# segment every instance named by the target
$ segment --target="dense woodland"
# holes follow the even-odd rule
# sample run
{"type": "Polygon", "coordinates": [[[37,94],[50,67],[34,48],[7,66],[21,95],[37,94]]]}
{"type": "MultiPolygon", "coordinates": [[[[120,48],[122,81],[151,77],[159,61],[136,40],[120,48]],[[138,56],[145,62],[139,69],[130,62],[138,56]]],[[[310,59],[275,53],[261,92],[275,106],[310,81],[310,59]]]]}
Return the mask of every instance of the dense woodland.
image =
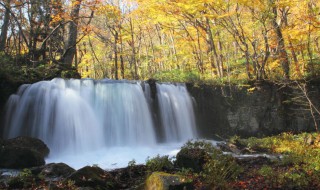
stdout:
{"type": "Polygon", "coordinates": [[[76,67],[83,77],[88,77],[98,79],[104,78],[121,79],[139,79],[156,78],[161,80],[182,81],[207,80],[234,81],[253,79],[269,79],[273,80],[300,79],[320,75],[320,2],[316,0],[163,0],[11,0],[0,0],[1,29],[0,44],[1,66],[12,64],[26,68],[45,67],[55,64],[62,64],[76,67]]]}
{"type": "MultiPolygon", "coordinates": [[[[0,116],[3,112],[4,104],[11,93],[15,92],[19,85],[60,77],[70,78],[79,72],[83,78],[144,80],[152,78],[163,81],[195,82],[194,90],[201,90],[205,96],[199,95],[204,102],[207,116],[219,120],[207,120],[205,127],[209,128],[216,121],[222,121],[219,116],[224,114],[226,121],[239,118],[239,123],[248,117],[248,121],[261,127],[261,122],[273,130],[279,123],[287,133],[260,139],[253,137],[244,139],[237,135],[217,144],[218,148],[205,141],[186,142],[173,160],[167,156],[147,158],[145,165],[136,165],[135,160],[130,161],[127,168],[105,171],[97,165],[89,166],[76,170],[62,163],[45,165],[45,156],[49,153],[49,149],[42,150],[37,147],[38,138],[25,141],[25,137],[6,140],[0,138],[0,168],[24,169],[13,176],[9,176],[1,169],[0,174],[0,189],[78,189],[82,187],[86,189],[154,189],[154,183],[163,188],[169,180],[178,179],[179,183],[176,187],[180,189],[320,189],[319,81],[310,79],[320,79],[320,0],[0,0],[0,116]],[[232,99],[232,94],[225,93],[232,85],[219,89],[220,100],[211,85],[198,85],[198,82],[225,84],[237,84],[249,81],[255,81],[243,89],[238,88],[241,95],[232,99]],[[294,134],[298,131],[289,127],[295,126],[308,126],[307,121],[316,133],[306,133],[294,134]],[[215,112],[211,105],[226,105],[231,112],[215,112]],[[262,156],[244,157],[232,157],[231,155],[253,154],[262,156]],[[243,104],[239,103],[239,98],[247,99],[243,104]],[[34,157],[35,163],[29,160],[34,157]],[[243,98],[243,93],[249,96],[243,98]],[[268,122],[275,120],[281,122],[268,122]]],[[[227,122],[222,122],[224,130],[230,135],[227,122]]]]}

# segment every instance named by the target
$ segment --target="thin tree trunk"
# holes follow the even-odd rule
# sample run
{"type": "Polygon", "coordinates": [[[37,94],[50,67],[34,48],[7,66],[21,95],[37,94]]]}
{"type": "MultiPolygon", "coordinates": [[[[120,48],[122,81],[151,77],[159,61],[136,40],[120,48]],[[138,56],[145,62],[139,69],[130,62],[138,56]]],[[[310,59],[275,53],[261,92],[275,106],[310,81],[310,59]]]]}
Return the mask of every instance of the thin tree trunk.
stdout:
{"type": "Polygon", "coordinates": [[[314,41],[314,42],[316,46],[317,53],[320,54],[320,50],[319,41],[319,36],[315,38],[314,41]]]}
{"type": "Polygon", "coordinates": [[[120,40],[120,62],[121,76],[123,80],[125,77],[125,69],[124,65],[123,52],[123,43],[122,38],[121,29],[119,30],[120,32],[120,38],[119,36],[120,40]]]}
{"type": "Polygon", "coordinates": [[[177,52],[175,44],[174,33],[175,32],[171,30],[168,32],[170,32],[169,34],[171,42],[172,48],[172,62],[173,62],[175,63],[177,68],[179,68],[179,66],[177,58],[177,52]]]}
{"type": "Polygon", "coordinates": [[[214,41],[213,36],[210,25],[209,20],[210,19],[206,18],[206,24],[207,26],[206,31],[208,36],[209,50],[209,55],[211,59],[211,65],[216,68],[219,78],[222,78],[222,73],[220,71],[220,65],[219,57],[217,53],[214,41]]]}
{"type": "Polygon", "coordinates": [[[262,33],[263,34],[265,49],[264,58],[263,58],[259,73],[260,73],[260,75],[261,79],[265,79],[266,78],[265,67],[265,66],[270,55],[270,48],[268,38],[268,31],[265,25],[264,24],[264,29],[262,33]]]}
{"type": "Polygon", "coordinates": [[[312,76],[315,76],[315,70],[313,60],[313,56],[311,48],[311,27],[309,23],[308,27],[308,31],[307,46],[307,50],[309,59],[310,69],[309,69],[312,76]]]}
{"type": "Polygon", "coordinates": [[[300,71],[298,59],[293,46],[290,36],[289,37],[289,48],[291,52],[295,66],[296,74],[297,72],[298,77],[301,77],[302,75],[300,71]]]}
{"type": "Polygon", "coordinates": [[[131,18],[129,21],[130,26],[131,40],[131,51],[132,49],[131,61],[134,65],[134,79],[138,79],[137,63],[136,57],[135,42],[134,36],[134,32],[132,20],[131,18]]]}
{"type": "Polygon", "coordinates": [[[115,75],[115,79],[117,80],[119,79],[118,72],[118,52],[117,48],[118,34],[119,33],[115,32],[114,39],[115,40],[114,43],[114,63],[115,75]]]}

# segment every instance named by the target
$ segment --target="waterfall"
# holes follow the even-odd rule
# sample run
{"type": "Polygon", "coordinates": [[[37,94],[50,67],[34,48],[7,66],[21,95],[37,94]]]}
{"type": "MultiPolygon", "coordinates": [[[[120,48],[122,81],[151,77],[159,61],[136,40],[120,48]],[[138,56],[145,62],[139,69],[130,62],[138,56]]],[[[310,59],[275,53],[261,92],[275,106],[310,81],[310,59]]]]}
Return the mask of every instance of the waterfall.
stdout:
{"type": "Polygon", "coordinates": [[[157,90],[157,94],[159,103],[161,118],[162,125],[165,133],[165,137],[166,141],[183,141],[190,140],[196,136],[195,122],[195,118],[194,116],[192,100],[184,84],[179,84],[175,85],[169,84],[156,84],[157,90]]]}
{"type": "Polygon", "coordinates": [[[152,110],[155,106],[150,105],[157,101],[152,99],[150,87],[148,83],[136,81],[125,81],[103,80],[97,81],[89,79],[85,79],[79,80],[75,79],[67,80],[57,78],[50,81],[43,81],[30,85],[22,85],[18,90],[17,94],[11,95],[7,103],[6,120],[4,131],[4,138],[13,138],[20,135],[35,137],[44,141],[49,147],[51,151],[50,155],[59,155],[72,154],[77,155],[103,148],[124,147],[154,146],[158,144],[158,136],[155,131],[154,117],[161,118],[161,126],[165,132],[165,142],[181,142],[196,137],[195,126],[195,121],[193,113],[192,101],[187,91],[186,87],[182,84],[156,84],[159,111],[152,110]],[[153,116],[158,112],[162,116],[153,116]]]}

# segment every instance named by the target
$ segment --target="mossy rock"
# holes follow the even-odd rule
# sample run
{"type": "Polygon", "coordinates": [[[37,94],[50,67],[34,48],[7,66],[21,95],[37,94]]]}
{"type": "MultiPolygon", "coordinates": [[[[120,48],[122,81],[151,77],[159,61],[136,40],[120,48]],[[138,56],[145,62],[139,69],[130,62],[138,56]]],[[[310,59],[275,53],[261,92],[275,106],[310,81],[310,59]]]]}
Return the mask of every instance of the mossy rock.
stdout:
{"type": "Polygon", "coordinates": [[[102,169],[98,167],[95,167],[87,166],[78,170],[65,179],[74,181],[74,184],[79,187],[91,187],[97,189],[102,189],[106,190],[113,189],[115,188],[115,184],[112,175],[102,169]]]}
{"type": "Polygon", "coordinates": [[[199,148],[182,148],[178,153],[176,157],[176,161],[175,163],[176,167],[181,168],[192,169],[193,171],[198,173],[202,171],[204,166],[206,162],[208,157],[209,157],[207,152],[206,151],[206,150],[199,148]]]}
{"type": "Polygon", "coordinates": [[[181,189],[188,190],[194,189],[191,182],[186,182],[186,179],[183,177],[179,175],[166,173],[162,172],[154,172],[147,178],[146,183],[145,189],[148,190],[177,190],[181,189]]]}
{"type": "Polygon", "coordinates": [[[30,137],[20,136],[18,137],[6,140],[0,141],[0,146],[6,146],[17,147],[21,147],[33,150],[39,153],[44,157],[45,157],[49,154],[50,150],[49,149],[45,143],[39,139],[34,138],[30,137]]]}

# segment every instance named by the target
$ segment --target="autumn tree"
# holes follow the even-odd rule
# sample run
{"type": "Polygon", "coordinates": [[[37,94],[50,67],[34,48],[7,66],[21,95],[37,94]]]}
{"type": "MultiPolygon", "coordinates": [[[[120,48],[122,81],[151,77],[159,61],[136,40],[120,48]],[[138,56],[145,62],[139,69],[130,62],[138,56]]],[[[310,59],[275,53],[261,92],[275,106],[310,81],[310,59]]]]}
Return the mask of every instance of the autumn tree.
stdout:
{"type": "Polygon", "coordinates": [[[3,51],[5,51],[6,44],[7,40],[7,36],[9,27],[10,15],[10,11],[9,9],[11,0],[7,0],[4,5],[5,5],[4,10],[3,23],[1,28],[0,43],[0,52],[3,51]]]}

